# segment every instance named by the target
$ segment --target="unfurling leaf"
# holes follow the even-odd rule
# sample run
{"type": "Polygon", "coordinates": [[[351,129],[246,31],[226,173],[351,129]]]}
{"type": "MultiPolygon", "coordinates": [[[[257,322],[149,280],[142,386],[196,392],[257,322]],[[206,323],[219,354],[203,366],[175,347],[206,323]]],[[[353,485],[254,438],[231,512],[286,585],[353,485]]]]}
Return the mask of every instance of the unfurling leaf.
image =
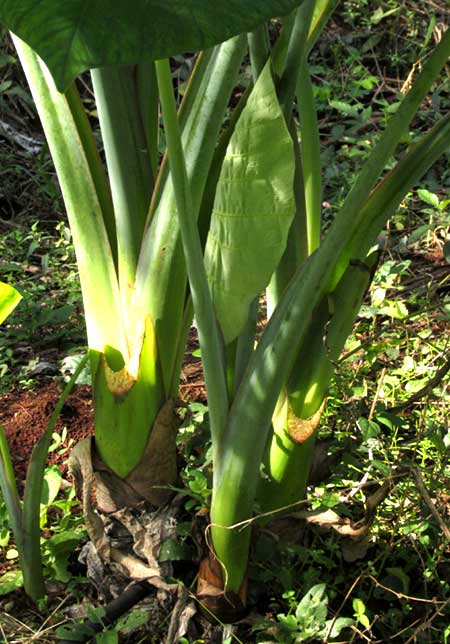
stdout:
{"type": "Polygon", "coordinates": [[[292,139],[289,133],[277,97],[268,63],[259,78],[241,115],[229,143],[219,179],[205,252],[205,261],[215,309],[227,344],[239,335],[247,320],[250,303],[267,285],[283,253],[294,210],[293,178],[295,165],[292,139]]]}

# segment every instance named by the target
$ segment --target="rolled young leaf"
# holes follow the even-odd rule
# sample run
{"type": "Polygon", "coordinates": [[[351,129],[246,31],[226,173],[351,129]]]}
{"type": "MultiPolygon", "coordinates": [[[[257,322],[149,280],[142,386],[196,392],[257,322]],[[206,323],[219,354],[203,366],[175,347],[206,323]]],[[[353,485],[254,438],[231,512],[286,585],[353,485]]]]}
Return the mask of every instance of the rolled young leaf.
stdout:
{"type": "Polygon", "coordinates": [[[218,182],[210,229],[205,250],[205,263],[216,313],[223,333],[227,345],[240,334],[247,321],[250,303],[267,285],[284,251],[288,234],[295,208],[293,186],[295,165],[292,140],[286,125],[276,94],[269,61],[265,67],[258,80],[239,119],[229,143],[218,182]]]}
{"type": "Polygon", "coordinates": [[[271,17],[286,15],[300,4],[302,0],[216,0],[212,3],[201,0],[172,0],[166,3],[159,0],[72,0],[68,3],[57,0],[0,0],[0,22],[30,45],[46,63],[54,77],[58,90],[64,90],[77,75],[88,69],[105,66],[134,64],[138,62],[156,60],[180,53],[205,49],[224,41],[235,35],[247,32],[271,17]]]}

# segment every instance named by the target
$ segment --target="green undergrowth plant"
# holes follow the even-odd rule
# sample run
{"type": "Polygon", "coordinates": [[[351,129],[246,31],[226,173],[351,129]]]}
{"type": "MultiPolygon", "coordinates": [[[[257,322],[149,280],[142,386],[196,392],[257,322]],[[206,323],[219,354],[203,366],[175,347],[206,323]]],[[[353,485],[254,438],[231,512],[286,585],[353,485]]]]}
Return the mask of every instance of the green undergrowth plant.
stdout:
{"type": "MultiPolygon", "coordinates": [[[[31,456],[24,487],[23,504],[20,499],[4,428],[0,424],[0,485],[14,538],[21,569],[21,574],[5,573],[9,576],[4,580],[3,590],[6,592],[23,584],[26,593],[36,602],[42,601],[46,594],[43,570],[43,556],[46,560],[46,568],[51,571],[52,577],[61,580],[67,581],[67,575],[65,571],[65,555],[73,550],[83,536],[82,532],[74,530],[61,532],[44,541],[44,547],[41,547],[41,529],[46,527],[48,507],[55,507],[55,500],[61,484],[61,475],[57,467],[45,469],[49,447],[52,442],[55,426],[62,408],[88,358],[86,355],[65,387],[51,416],[45,431],[34,447],[31,456]]],[[[65,515],[67,521],[67,507],[65,515]]]]}
{"type": "Polygon", "coordinates": [[[80,320],[81,300],[74,253],[69,228],[62,221],[54,227],[34,220],[27,229],[13,228],[0,236],[0,278],[16,286],[24,297],[22,304],[8,320],[8,324],[3,327],[0,343],[0,363],[1,387],[4,392],[17,384],[32,384],[41,374],[54,375],[59,371],[54,348],[57,345],[61,352],[69,352],[74,347],[86,345],[85,330],[80,320]]]}
{"type": "MultiPolygon", "coordinates": [[[[62,490],[62,475],[57,465],[45,468],[43,478],[43,491],[40,503],[40,523],[41,534],[46,533],[40,539],[40,546],[42,557],[42,568],[44,580],[49,578],[53,581],[67,584],[72,578],[68,565],[75,549],[86,536],[82,515],[73,512],[80,505],[75,495],[75,488],[71,486],[62,490]]],[[[15,542],[15,534],[11,535],[11,525],[7,506],[2,499],[0,505],[0,545],[9,570],[0,577],[0,597],[5,595],[24,586],[24,579],[23,570],[15,542]]]]}
{"type": "MultiPolygon", "coordinates": [[[[207,388],[213,472],[210,525],[205,533],[210,555],[201,565],[199,591],[202,602],[225,621],[234,621],[245,611],[247,563],[255,506],[266,518],[304,499],[318,427],[332,375],[378,262],[378,235],[408,193],[450,145],[450,118],[445,113],[394,162],[397,147],[406,141],[412,121],[445,66],[450,53],[450,32],[443,33],[440,43],[428,49],[423,66],[366,155],[326,230],[322,220],[322,173],[317,112],[308,56],[338,3],[332,0],[217,2],[207,7],[193,2],[172,4],[163,12],[156,2],[117,3],[111,10],[111,29],[105,34],[101,2],[93,2],[88,17],[53,0],[45,0],[37,5],[30,0],[0,0],[0,20],[10,29],[40,116],[62,188],[77,256],[90,349],[95,413],[95,448],[103,462],[121,479],[139,481],[143,498],[159,506],[176,480],[174,405],[188,330],[195,313],[207,388]],[[106,161],[102,163],[74,78],[90,68],[106,161]],[[168,56],[201,49],[178,108],[168,56]],[[252,80],[238,100],[231,102],[245,53],[249,52],[252,80]],[[270,320],[256,342],[257,302],[265,290],[270,320]],[[166,153],[160,161],[160,105],[166,153]],[[264,21],[282,15],[278,34],[264,21]]],[[[371,119],[366,107],[349,110],[341,101],[332,107],[348,114],[352,137],[371,119]]],[[[210,482],[195,468],[186,474],[195,501],[207,501],[210,482]]]]}
{"type": "Polygon", "coordinates": [[[102,607],[94,609],[90,608],[88,611],[89,622],[95,627],[93,628],[83,623],[72,625],[70,628],[64,625],[59,627],[56,632],[58,637],[65,641],[84,641],[88,640],[100,644],[117,644],[121,641],[120,636],[125,637],[129,631],[134,631],[147,622],[148,616],[146,610],[135,609],[124,615],[112,626],[105,624],[105,611],[102,607]]]}
{"type": "Polygon", "coordinates": [[[284,644],[316,641],[332,641],[341,634],[344,629],[348,628],[354,624],[354,619],[340,616],[328,619],[328,598],[326,594],[326,584],[316,584],[298,601],[292,592],[284,593],[283,597],[289,603],[289,610],[287,614],[278,613],[276,626],[266,621],[254,628],[256,632],[264,629],[264,633],[256,641],[272,641],[284,644]],[[270,639],[266,640],[269,635],[270,639]]]}

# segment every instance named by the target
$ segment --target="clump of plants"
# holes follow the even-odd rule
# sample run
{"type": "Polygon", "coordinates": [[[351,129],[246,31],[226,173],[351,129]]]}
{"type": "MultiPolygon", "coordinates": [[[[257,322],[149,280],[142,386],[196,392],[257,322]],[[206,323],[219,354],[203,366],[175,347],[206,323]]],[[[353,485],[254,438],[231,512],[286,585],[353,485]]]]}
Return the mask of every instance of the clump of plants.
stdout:
{"type": "MultiPolygon", "coordinates": [[[[114,508],[144,501],[156,507],[167,503],[177,479],[175,402],[188,331],[195,314],[207,387],[213,472],[209,522],[205,536],[209,549],[200,566],[197,594],[204,607],[226,623],[238,620],[246,611],[248,557],[256,507],[265,520],[303,500],[315,449],[317,432],[334,369],[374,273],[378,255],[377,236],[407,194],[450,145],[450,118],[444,115],[393,164],[393,155],[450,56],[450,31],[443,34],[371,150],[324,235],[319,130],[308,57],[337,4],[334,0],[268,0],[264,3],[216,2],[213,7],[190,2],[161,9],[157,2],[118,3],[111,7],[107,35],[101,6],[94,2],[87,16],[54,0],[0,0],[0,20],[10,29],[39,113],[61,186],[77,255],[89,345],[95,413],[95,440],[86,457],[109,475],[103,481],[114,508]],[[76,75],[90,68],[106,162],[104,166],[75,82],[76,75]],[[175,98],[168,56],[201,49],[179,107],[175,98]],[[249,52],[253,79],[231,114],[227,112],[243,59],[249,52]],[[256,331],[259,298],[266,292],[269,322],[259,336],[256,331]],[[274,38],[266,21],[281,15],[279,36],[274,38]],[[166,143],[163,158],[158,155],[162,139],[166,143]]],[[[338,622],[326,623],[323,586],[307,599],[316,605],[312,622],[305,621],[304,607],[278,621],[295,638],[338,632],[338,622]]],[[[201,477],[194,474],[190,486],[196,496],[207,497],[201,477]]]]}

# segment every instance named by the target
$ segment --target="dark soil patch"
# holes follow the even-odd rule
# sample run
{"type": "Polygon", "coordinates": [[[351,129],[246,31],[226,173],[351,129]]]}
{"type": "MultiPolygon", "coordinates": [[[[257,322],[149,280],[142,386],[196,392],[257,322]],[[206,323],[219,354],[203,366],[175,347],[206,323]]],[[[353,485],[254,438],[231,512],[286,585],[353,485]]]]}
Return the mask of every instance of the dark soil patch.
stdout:
{"type": "MultiPolygon", "coordinates": [[[[8,393],[0,395],[0,421],[5,431],[19,487],[23,486],[30,457],[34,446],[47,427],[48,422],[61,394],[60,385],[55,381],[49,381],[31,390],[16,389],[8,393]]],[[[83,385],[75,388],[64,405],[54,431],[60,434],[65,427],[67,431],[66,441],[57,449],[49,453],[48,465],[57,464],[64,475],[67,470],[66,460],[70,451],[65,451],[61,455],[61,449],[77,442],[93,434],[94,428],[94,419],[91,386],[83,385]]],[[[196,401],[206,403],[206,396],[201,359],[191,354],[199,347],[195,331],[192,329],[184,362],[180,385],[181,397],[187,402],[196,401]]]]}
{"type": "Polygon", "coordinates": [[[194,354],[199,348],[197,333],[195,327],[192,327],[189,336],[184,358],[180,382],[180,394],[183,400],[187,402],[200,402],[206,404],[207,398],[204,380],[203,368],[200,356],[194,354]]]}
{"type": "MultiPolygon", "coordinates": [[[[29,460],[34,446],[47,427],[48,422],[61,394],[59,385],[54,381],[43,385],[32,391],[24,391],[16,390],[10,393],[0,396],[0,422],[4,428],[8,442],[19,486],[23,485],[29,460]]],[[[66,447],[70,443],[77,442],[93,433],[93,410],[90,386],[83,385],[76,388],[68,398],[62,409],[55,431],[60,433],[67,427],[67,441],[60,447],[66,447]]],[[[48,464],[57,464],[65,474],[68,451],[60,454],[60,448],[49,453],[48,464]]]]}

